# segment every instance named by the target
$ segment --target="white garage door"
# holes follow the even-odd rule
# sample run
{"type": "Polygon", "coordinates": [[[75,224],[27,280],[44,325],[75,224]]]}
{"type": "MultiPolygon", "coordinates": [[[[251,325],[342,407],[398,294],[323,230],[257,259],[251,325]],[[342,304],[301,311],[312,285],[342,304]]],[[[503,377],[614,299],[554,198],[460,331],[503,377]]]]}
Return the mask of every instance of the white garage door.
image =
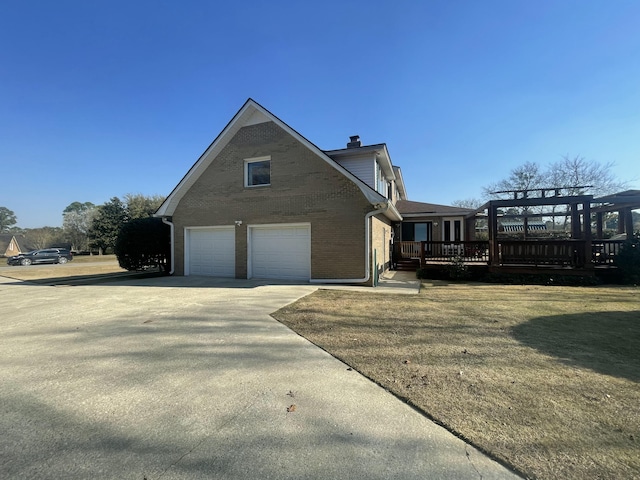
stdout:
{"type": "Polygon", "coordinates": [[[189,229],[189,269],[188,273],[191,275],[201,275],[221,277],[235,277],[235,231],[234,227],[223,227],[225,228],[189,229]]]}
{"type": "Polygon", "coordinates": [[[300,226],[285,226],[251,227],[250,250],[251,248],[250,276],[254,278],[267,278],[293,280],[310,280],[310,225],[304,225],[300,226]]]}

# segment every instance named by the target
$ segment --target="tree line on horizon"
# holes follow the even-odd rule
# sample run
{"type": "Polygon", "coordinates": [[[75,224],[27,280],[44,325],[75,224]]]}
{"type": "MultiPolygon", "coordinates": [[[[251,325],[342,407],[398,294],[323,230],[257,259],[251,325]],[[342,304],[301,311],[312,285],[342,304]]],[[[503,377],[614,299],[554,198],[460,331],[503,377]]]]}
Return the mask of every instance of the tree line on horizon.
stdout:
{"type": "Polygon", "coordinates": [[[76,252],[83,252],[103,254],[114,250],[119,233],[123,226],[133,220],[151,217],[166,198],[159,195],[125,194],[123,201],[118,197],[113,197],[102,205],[96,205],[90,202],[73,202],[62,211],[63,227],[53,227],[47,226],[38,228],[24,229],[17,227],[17,218],[12,210],[4,206],[0,206],[0,233],[9,233],[23,235],[27,246],[33,249],[38,249],[52,247],[64,247],[76,252]]]}

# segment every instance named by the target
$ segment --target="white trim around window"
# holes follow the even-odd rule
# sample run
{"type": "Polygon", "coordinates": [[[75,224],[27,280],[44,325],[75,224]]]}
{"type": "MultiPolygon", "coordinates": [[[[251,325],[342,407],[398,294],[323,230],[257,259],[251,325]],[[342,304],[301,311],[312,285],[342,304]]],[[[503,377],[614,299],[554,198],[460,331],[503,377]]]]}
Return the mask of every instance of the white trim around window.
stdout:
{"type": "Polygon", "coordinates": [[[244,161],[244,186],[248,188],[267,186],[271,184],[271,156],[265,156],[263,157],[258,157],[246,159],[244,161]],[[268,167],[268,173],[264,172],[268,167]]]}

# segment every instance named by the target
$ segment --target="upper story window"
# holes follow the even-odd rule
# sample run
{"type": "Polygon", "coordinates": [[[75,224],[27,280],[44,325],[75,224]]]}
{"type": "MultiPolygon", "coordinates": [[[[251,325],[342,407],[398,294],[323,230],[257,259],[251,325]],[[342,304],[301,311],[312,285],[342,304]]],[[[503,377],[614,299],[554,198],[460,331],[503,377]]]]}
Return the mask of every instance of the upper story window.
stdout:
{"type": "Polygon", "coordinates": [[[376,161],[375,179],[376,183],[376,191],[381,194],[387,196],[388,192],[387,191],[387,182],[384,177],[382,169],[379,163],[376,161]]]}
{"type": "Polygon", "coordinates": [[[245,187],[262,186],[270,185],[270,173],[271,175],[270,166],[271,161],[270,157],[260,157],[258,158],[246,159],[244,165],[245,187]]]}

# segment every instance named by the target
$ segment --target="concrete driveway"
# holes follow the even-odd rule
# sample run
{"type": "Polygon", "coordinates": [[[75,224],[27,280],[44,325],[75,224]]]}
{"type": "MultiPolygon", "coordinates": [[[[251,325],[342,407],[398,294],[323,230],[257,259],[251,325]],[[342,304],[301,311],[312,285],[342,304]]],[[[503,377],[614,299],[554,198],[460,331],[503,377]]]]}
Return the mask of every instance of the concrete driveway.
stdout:
{"type": "Polygon", "coordinates": [[[496,479],[519,478],[335,359],[271,318],[268,314],[316,289],[308,285],[264,285],[249,281],[224,281],[194,277],[140,279],[92,286],[38,286],[0,278],[0,478],[5,479],[287,479],[367,479],[496,479]]]}

